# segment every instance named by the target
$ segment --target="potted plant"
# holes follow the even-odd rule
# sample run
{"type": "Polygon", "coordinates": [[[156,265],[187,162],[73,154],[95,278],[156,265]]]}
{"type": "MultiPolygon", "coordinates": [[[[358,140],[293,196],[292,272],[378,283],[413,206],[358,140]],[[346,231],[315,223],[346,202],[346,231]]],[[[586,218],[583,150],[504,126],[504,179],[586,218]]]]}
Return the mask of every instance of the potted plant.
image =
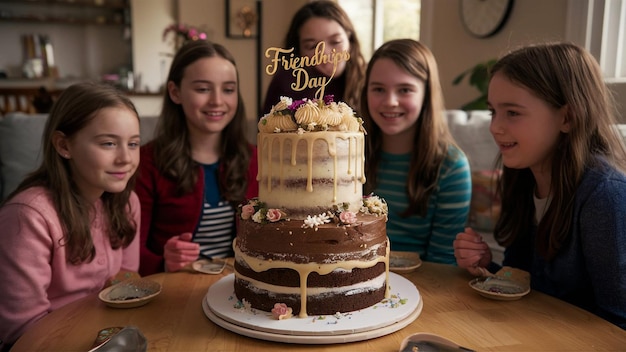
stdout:
{"type": "Polygon", "coordinates": [[[462,110],[485,110],[488,108],[487,103],[487,97],[490,69],[496,62],[495,58],[485,62],[481,62],[474,66],[463,72],[453,80],[453,85],[457,85],[461,83],[466,76],[468,76],[468,83],[472,86],[477,88],[481,95],[461,107],[462,110]]]}

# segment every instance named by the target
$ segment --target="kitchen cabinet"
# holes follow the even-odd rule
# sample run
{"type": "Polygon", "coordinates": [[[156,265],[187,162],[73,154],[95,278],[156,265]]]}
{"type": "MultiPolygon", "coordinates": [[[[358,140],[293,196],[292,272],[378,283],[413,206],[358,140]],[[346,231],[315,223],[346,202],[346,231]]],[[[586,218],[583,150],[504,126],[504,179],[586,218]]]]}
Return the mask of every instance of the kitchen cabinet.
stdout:
{"type": "Polygon", "coordinates": [[[90,24],[107,25],[130,25],[130,7],[127,0],[15,0],[0,0],[0,22],[54,23],[84,25],[90,24]]]}
{"type": "Polygon", "coordinates": [[[0,58],[0,78],[0,86],[5,86],[8,80],[22,80],[48,78],[62,83],[84,80],[102,80],[104,76],[133,70],[132,50],[131,6],[129,0],[0,0],[0,45],[3,49],[0,58]],[[32,47],[37,48],[39,43],[45,41],[52,46],[54,70],[44,70],[44,76],[29,74],[27,61],[42,54],[38,51],[33,55],[32,47]],[[39,38],[32,41],[33,45],[25,38],[32,37],[39,38]]]}

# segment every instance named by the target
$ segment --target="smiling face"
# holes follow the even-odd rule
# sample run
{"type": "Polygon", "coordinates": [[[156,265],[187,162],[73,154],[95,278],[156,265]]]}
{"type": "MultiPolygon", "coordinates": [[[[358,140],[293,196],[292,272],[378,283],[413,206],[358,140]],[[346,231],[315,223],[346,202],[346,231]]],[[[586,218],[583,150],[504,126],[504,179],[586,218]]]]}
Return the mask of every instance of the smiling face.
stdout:
{"type": "MultiPolygon", "coordinates": [[[[317,44],[321,41],[325,41],[325,55],[331,55],[333,48],[337,52],[349,51],[350,46],[349,39],[347,34],[343,27],[337,22],[333,20],[321,17],[311,17],[300,27],[299,34],[300,41],[299,46],[301,55],[310,57],[314,55],[317,44]]],[[[333,63],[330,62],[316,66],[316,69],[329,78],[333,73],[333,63]]],[[[335,77],[340,76],[344,72],[346,65],[346,61],[338,63],[336,71],[334,74],[335,77]]]]}
{"type": "Polygon", "coordinates": [[[122,192],[126,187],[129,180],[135,172],[138,166],[140,141],[139,120],[135,113],[124,107],[108,107],[98,111],[93,119],[83,128],[67,139],[58,131],[58,144],[57,150],[63,157],[68,158],[73,179],[82,195],[88,200],[95,201],[105,192],[115,193],[122,192]]]}
{"type": "Polygon", "coordinates": [[[168,82],[168,89],[172,101],[177,104],[181,104],[186,117],[189,134],[197,136],[211,134],[220,134],[225,127],[232,121],[236,113],[238,104],[237,81],[237,74],[235,66],[229,61],[219,56],[201,58],[186,67],[179,87],[173,82],[168,82]]]}
{"type": "Polygon", "coordinates": [[[367,101],[369,114],[382,131],[384,140],[383,149],[389,151],[385,146],[385,140],[389,141],[393,140],[394,145],[405,145],[410,148],[417,128],[416,124],[424,102],[425,90],[425,85],[424,81],[412,75],[398,66],[392,59],[382,58],[376,61],[371,68],[367,89],[367,101]]]}
{"type": "Polygon", "coordinates": [[[492,112],[492,120],[490,126],[490,131],[502,154],[502,162],[506,167],[518,169],[530,168],[536,178],[541,174],[550,173],[553,152],[556,147],[560,133],[568,133],[569,127],[566,117],[566,108],[556,109],[550,106],[525,87],[514,83],[498,71],[492,78],[489,84],[488,97],[488,103],[492,112]]]}

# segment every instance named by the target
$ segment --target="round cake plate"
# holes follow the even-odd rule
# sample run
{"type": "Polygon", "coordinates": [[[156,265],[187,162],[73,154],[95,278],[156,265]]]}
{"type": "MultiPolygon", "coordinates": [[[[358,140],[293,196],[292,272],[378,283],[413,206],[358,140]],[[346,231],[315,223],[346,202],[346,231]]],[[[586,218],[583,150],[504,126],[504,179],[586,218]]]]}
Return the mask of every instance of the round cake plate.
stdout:
{"type": "Polygon", "coordinates": [[[334,315],[312,316],[305,318],[294,317],[284,320],[277,320],[272,318],[271,313],[247,308],[242,308],[233,291],[234,274],[224,277],[211,286],[202,304],[205,315],[216,324],[226,329],[245,336],[271,341],[291,343],[314,344],[326,344],[351,342],[371,339],[392,333],[401,329],[413,322],[420,315],[423,305],[422,300],[418,290],[411,282],[399,275],[390,272],[391,297],[382,301],[371,307],[362,310],[334,315]]]}

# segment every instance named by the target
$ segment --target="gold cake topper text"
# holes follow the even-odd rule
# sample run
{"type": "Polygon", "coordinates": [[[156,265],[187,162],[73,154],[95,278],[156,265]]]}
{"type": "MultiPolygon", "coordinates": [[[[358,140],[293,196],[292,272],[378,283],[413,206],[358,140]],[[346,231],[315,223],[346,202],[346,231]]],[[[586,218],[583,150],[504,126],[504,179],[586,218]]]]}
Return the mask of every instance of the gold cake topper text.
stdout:
{"type": "Polygon", "coordinates": [[[295,80],[291,85],[292,90],[297,91],[301,91],[307,88],[318,88],[315,95],[316,99],[323,99],[326,86],[330,83],[334,76],[339,62],[350,60],[350,55],[348,51],[344,51],[338,52],[333,48],[330,54],[325,54],[325,49],[326,45],[324,41],[320,41],[316,46],[314,54],[312,57],[304,56],[297,57],[294,53],[294,48],[287,49],[275,47],[266,48],[265,55],[267,58],[271,58],[271,64],[266,66],[266,74],[270,75],[274,75],[280,66],[286,71],[291,70],[295,80]],[[304,67],[311,67],[328,63],[333,62],[333,71],[329,78],[325,76],[319,77],[310,77],[304,67]]]}

